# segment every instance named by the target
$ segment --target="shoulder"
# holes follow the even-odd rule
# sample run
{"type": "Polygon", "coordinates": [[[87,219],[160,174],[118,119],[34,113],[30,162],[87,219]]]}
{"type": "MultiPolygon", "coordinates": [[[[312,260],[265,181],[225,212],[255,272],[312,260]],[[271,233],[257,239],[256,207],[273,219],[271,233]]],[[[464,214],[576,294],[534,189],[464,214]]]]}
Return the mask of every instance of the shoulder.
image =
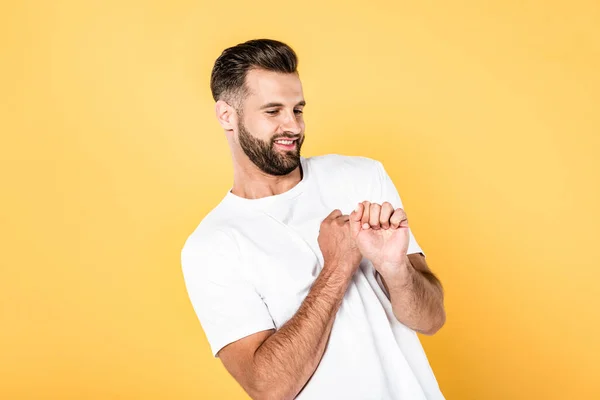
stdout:
{"type": "Polygon", "coordinates": [[[353,156],[337,154],[328,154],[307,158],[307,161],[311,169],[317,172],[326,172],[327,174],[336,173],[349,173],[353,176],[366,174],[370,176],[377,173],[382,166],[380,161],[370,158],[362,156],[353,156]]]}
{"type": "Polygon", "coordinates": [[[184,268],[189,264],[187,261],[194,259],[209,257],[212,255],[219,256],[232,256],[237,254],[237,244],[229,231],[229,222],[232,217],[223,201],[209,212],[200,222],[188,236],[181,250],[182,263],[184,268]]]}

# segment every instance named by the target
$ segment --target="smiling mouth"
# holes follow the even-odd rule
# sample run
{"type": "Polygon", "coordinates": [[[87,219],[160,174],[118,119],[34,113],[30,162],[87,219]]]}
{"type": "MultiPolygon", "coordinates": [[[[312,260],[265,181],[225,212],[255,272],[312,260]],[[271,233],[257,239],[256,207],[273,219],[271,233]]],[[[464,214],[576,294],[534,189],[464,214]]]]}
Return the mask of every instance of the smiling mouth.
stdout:
{"type": "Polygon", "coordinates": [[[282,148],[289,150],[295,149],[296,148],[296,144],[298,141],[298,139],[279,139],[275,141],[275,144],[282,148]]]}

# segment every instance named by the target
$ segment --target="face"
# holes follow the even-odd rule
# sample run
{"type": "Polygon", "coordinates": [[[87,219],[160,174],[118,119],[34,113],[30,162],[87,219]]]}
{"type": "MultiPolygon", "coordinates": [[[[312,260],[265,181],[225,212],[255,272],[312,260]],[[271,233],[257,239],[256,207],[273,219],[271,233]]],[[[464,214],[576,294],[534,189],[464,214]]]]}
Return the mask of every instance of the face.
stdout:
{"type": "Polygon", "coordinates": [[[304,139],[304,125],[303,116],[304,102],[301,83],[297,74],[284,74],[261,70],[252,70],[247,74],[246,83],[250,92],[242,104],[242,109],[238,116],[238,143],[246,155],[259,169],[268,174],[278,176],[287,175],[296,169],[300,162],[300,152],[304,139]]]}

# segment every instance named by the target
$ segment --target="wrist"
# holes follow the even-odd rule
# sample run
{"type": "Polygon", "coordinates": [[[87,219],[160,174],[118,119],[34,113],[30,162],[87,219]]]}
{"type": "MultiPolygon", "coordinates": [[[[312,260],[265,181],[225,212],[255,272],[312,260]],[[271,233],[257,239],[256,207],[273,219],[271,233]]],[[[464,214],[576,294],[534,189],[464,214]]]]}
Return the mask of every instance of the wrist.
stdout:
{"type": "Polygon", "coordinates": [[[387,280],[394,280],[406,278],[410,273],[410,269],[412,267],[407,257],[405,256],[403,261],[394,263],[386,262],[376,265],[374,263],[374,268],[387,280]]]}
{"type": "Polygon", "coordinates": [[[356,269],[358,263],[354,263],[350,260],[346,260],[342,258],[343,259],[338,259],[324,260],[324,264],[323,269],[327,269],[332,271],[346,275],[349,274],[356,269]]]}

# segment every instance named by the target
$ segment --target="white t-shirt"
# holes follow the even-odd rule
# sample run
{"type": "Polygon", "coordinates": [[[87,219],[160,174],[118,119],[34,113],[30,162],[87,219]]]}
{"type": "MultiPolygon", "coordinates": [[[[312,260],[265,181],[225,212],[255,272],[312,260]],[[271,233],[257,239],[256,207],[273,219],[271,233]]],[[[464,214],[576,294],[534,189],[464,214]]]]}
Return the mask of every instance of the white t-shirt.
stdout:
{"type": "MultiPolygon", "coordinates": [[[[394,185],[380,162],[363,157],[326,155],[308,158],[301,157],[302,179],[295,187],[281,194],[258,199],[245,199],[228,192],[220,204],[207,215],[189,237],[182,250],[182,267],[189,297],[210,344],[214,356],[225,345],[262,330],[278,329],[295,314],[323,267],[323,257],[317,241],[321,221],[336,208],[348,215],[362,200],[380,203],[388,201],[397,209],[403,205],[394,185]]],[[[335,318],[327,348],[315,372],[296,399],[394,400],[444,399],[416,333],[397,320],[379,275],[368,260],[363,259],[349,286],[335,318]]],[[[423,252],[410,231],[409,254],[423,252]]]]}

